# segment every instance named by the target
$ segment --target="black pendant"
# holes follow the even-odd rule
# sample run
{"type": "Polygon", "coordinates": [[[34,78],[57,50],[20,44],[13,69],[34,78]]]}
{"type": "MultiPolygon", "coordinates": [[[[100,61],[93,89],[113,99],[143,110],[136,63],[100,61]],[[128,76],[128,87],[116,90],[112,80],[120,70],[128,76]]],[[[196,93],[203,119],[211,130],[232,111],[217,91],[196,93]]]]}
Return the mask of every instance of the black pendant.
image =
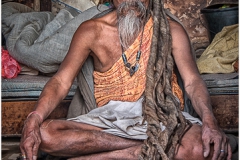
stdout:
{"type": "Polygon", "coordinates": [[[140,58],[141,54],[141,51],[138,51],[137,54],[136,59],[136,63],[135,61],[134,65],[131,65],[127,60],[127,58],[124,52],[122,54],[122,58],[125,66],[128,71],[129,69],[130,76],[133,76],[135,72],[139,69],[139,62],[138,62],[140,58]]]}
{"type": "Polygon", "coordinates": [[[133,76],[135,72],[139,69],[139,63],[135,63],[135,65],[130,67],[129,73],[130,71],[130,76],[133,76]]]}

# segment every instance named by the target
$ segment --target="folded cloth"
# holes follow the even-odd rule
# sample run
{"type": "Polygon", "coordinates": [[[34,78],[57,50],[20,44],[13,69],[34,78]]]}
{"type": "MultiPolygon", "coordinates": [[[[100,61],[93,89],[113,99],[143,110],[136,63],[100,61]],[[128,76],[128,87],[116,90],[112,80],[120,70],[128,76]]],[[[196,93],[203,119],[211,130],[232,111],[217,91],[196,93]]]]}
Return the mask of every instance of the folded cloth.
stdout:
{"type": "Polygon", "coordinates": [[[227,26],[222,29],[222,31],[217,34],[214,38],[212,42],[203,53],[199,59],[197,59],[197,65],[199,70],[201,74],[204,73],[232,73],[235,71],[233,66],[238,59],[238,49],[239,43],[238,32],[239,34],[238,28],[238,24],[234,24],[236,25],[227,26]]]}
{"type": "Polygon", "coordinates": [[[21,68],[21,72],[18,74],[29,75],[38,75],[39,73],[39,71],[27,66],[23,64],[20,64],[21,68]]]}
{"type": "Polygon", "coordinates": [[[53,13],[45,11],[43,12],[35,12],[29,8],[22,4],[13,2],[9,2],[2,5],[2,32],[6,40],[6,46],[8,50],[10,55],[20,63],[24,64],[34,69],[46,74],[53,73],[57,71],[60,65],[67,53],[73,36],[75,32],[81,23],[87,20],[92,18],[98,14],[110,8],[104,5],[96,6],[90,8],[74,17],[75,13],[71,9],[67,8],[62,9],[55,17],[53,13]]]}
{"type": "Polygon", "coordinates": [[[77,10],[79,10],[79,12],[82,12],[96,5],[92,0],[83,0],[85,1],[81,0],[52,0],[52,3],[55,3],[62,4],[58,6],[65,7],[71,7],[77,10]]]}
{"type": "MultiPolygon", "coordinates": [[[[68,119],[69,120],[83,123],[88,124],[102,128],[103,128],[103,131],[114,135],[126,138],[133,139],[143,140],[147,138],[146,129],[147,131],[147,122],[143,121],[142,110],[142,106],[143,98],[140,98],[137,102],[133,102],[111,101],[105,105],[101,107],[95,109],[91,111],[87,114],[81,115],[77,117],[68,119]]],[[[192,123],[196,123],[200,125],[203,123],[199,120],[200,119],[195,118],[188,114],[189,113],[184,112],[184,117],[192,123]]],[[[163,124],[159,124],[163,127],[160,128],[164,131],[165,127],[163,124]]]]}

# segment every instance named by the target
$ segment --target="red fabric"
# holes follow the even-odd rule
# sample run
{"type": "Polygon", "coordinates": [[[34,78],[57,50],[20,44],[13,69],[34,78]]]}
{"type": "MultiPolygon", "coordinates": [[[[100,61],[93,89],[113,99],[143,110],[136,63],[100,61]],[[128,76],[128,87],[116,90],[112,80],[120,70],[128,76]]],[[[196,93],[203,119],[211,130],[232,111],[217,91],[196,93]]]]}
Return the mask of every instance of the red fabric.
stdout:
{"type": "Polygon", "coordinates": [[[2,57],[1,61],[2,65],[2,77],[4,78],[8,78],[8,79],[17,77],[18,73],[19,74],[21,70],[21,68],[17,61],[10,56],[8,51],[3,49],[2,47],[2,54],[1,59],[2,57]]]}

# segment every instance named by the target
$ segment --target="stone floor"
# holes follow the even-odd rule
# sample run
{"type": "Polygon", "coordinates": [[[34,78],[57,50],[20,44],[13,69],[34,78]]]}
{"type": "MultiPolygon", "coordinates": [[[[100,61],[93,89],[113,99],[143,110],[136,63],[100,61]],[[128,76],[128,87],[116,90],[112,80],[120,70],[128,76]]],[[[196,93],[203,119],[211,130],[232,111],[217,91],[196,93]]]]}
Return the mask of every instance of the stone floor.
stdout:
{"type": "Polygon", "coordinates": [[[21,153],[19,148],[20,138],[18,137],[2,137],[2,141],[1,148],[2,152],[1,156],[2,160],[17,160],[17,159],[20,154],[21,153]]]}
{"type": "MultiPolygon", "coordinates": [[[[23,160],[19,157],[21,156],[20,146],[19,148],[20,141],[20,137],[2,137],[1,150],[2,150],[1,157],[2,160],[23,160]]],[[[45,154],[40,152],[39,154],[38,152],[38,159],[36,160],[67,160],[64,158],[56,157],[48,155],[45,154]]]]}
{"type": "MultiPolygon", "coordinates": [[[[21,153],[19,145],[20,143],[20,137],[2,137],[2,142],[1,146],[2,151],[1,158],[3,160],[21,160],[20,155],[21,157],[21,153]]],[[[48,157],[50,158],[46,158],[46,154],[44,157],[43,154],[39,153],[38,158],[38,160],[53,160],[49,155],[48,157]]],[[[54,159],[57,160],[59,159],[54,159]]]]}

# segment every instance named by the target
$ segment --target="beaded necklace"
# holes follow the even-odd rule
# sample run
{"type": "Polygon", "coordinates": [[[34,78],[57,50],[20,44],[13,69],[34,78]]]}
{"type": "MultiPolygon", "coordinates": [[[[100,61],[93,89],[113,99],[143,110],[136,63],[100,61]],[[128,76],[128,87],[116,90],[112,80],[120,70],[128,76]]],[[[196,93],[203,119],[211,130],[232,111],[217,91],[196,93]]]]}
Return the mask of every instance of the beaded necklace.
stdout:
{"type": "MultiPolygon", "coordinates": [[[[144,26],[143,28],[141,36],[141,38],[139,46],[139,50],[137,51],[136,60],[133,64],[130,64],[127,59],[126,55],[123,50],[124,50],[122,45],[121,44],[122,52],[122,58],[124,65],[127,71],[128,70],[130,74],[130,76],[133,76],[135,72],[139,69],[140,65],[139,62],[141,55],[141,49],[143,34],[144,30],[144,26]]],[[[120,38],[121,40],[121,35],[120,38]]]]}
{"type": "MultiPolygon", "coordinates": [[[[144,20],[145,18],[145,20],[144,24],[142,28],[141,39],[140,38],[139,50],[137,51],[136,60],[133,64],[130,64],[127,59],[126,54],[125,55],[124,50],[122,45],[121,43],[122,55],[122,59],[125,67],[127,71],[129,71],[131,77],[133,76],[135,72],[137,72],[140,66],[139,62],[141,55],[141,51],[142,41],[143,37],[144,29],[146,22],[148,16],[145,16],[144,20]]],[[[121,34],[119,34],[120,40],[121,41],[122,41],[121,34]]],[[[147,13],[146,15],[148,15],[147,13]]]]}

